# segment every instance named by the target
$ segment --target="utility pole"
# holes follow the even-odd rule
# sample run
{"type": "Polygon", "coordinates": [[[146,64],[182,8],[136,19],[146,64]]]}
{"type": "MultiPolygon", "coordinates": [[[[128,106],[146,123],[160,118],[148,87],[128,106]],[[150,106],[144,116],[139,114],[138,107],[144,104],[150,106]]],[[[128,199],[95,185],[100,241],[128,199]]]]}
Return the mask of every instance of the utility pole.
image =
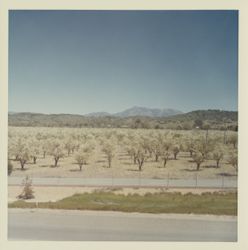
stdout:
{"type": "Polygon", "coordinates": [[[208,142],[208,127],[206,130],[206,145],[208,142]]]}
{"type": "Polygon", "coordinates": [[[224,133],[224,144],[226,144],[226,138],[227,128],[225,126],[224,133]]]}

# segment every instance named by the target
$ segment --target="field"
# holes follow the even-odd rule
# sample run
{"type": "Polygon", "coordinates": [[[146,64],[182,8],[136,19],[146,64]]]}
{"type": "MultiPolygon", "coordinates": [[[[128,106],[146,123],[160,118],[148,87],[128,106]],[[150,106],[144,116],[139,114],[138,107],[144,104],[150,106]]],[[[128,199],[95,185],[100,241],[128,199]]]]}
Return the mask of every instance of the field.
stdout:
{"type": "Polygon", "coordinates": [[[14,168],[10,176],[51,177],[70,177],[93,178],[145,178],[162,179],[166,177],[183,179],[194,178],[197,173],[199,178],[220,178],[223,176],[230,178],[237,178],[237,132],[229,131],[197,130],[186,131],[166,130],[126,129],[111,129],[61,128],[9,127],[9,159],[14,168]]]}
{"type": "Polygon", "coordinates": [[[199,130],[179,130],[90,128],[9,127],[8,162],[9,185],[8,190],[9,224],[9,238],[72,240],[92,240],[106,239],[115,232],[117,240],[124,239],[147,240],[147,235],[153,240],[166,240],[171,235],[178,240],[187,239],[191,241],[211,239],[234,241],[236,237],[237,197],[238,192],[235,186],[229,187],[224,185],[224,178],[236,182],[238,173],[237,150],[237,132],[231,131],[199,130]],[[71,210],[79,210],[83,213],[87,210],[97,210],[97,217],[93,217],[78,215],[74,216],[70,214],[71,210]],[[175,220],[158,217],[155,224],[148,218],[148,213],[154,216],[173,215],[175,220]],[[172,181],[180,183],[190,182],[189,187],[169,185],[172,181]],[[27,181],[23,186],[14,182],[24,180],[27,176],[31,177],[31,184],[27,181]],[[203,188],[195,184],[199,181],[206,181],[207,185],[203,188]],[[198,215],[204,216],[200,223],[193,218],[198,215]],[[92,180],[97,182],[93,185],[84,185],[92,180]],[[144,219],[140,220],[138,213],[143,213],[144,219]],[[103,184],[107,180],[112,180],[112,184],[103,184]],[[112,217],[105,217],[108,210],[112,217]],[[217,181],[217,186],[210,186],[217,181]],[[121,211],[123,217],[118,217],[121,211]],[[146,185],[140,184],[147,181],[146,185]],[[120,180],[122,184],[116,184],[120,180]],[[201,236],[195,232],[201,232],[201,236]],[[46,215],[42,216],[44,210],[46,215]],[[151,228],[151,223],[155,229],[151,228]],[[102,231],[97,230],[102,227],[102,231]]]}

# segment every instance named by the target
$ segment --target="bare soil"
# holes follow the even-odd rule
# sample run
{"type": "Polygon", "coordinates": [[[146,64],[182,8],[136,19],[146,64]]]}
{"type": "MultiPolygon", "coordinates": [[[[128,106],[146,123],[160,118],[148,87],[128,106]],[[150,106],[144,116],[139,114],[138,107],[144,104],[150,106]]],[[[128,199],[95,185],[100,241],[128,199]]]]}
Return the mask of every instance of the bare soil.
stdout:
{"type": "Polygon", "coordinates": [[[224,160],[220,162],[220,167],[216,168],[216,163],[212,160],[207,160],[202,163],[199,171],[196,171],[196,166],[188,152],[179,152],[177,161],[171,158],[164,168],[162,161],[156,162],[153,158],[149,158],[144,164],[141,171],[138,171],[138,165],[133,163],[129,156],[123,151],[119,149],[113,160],[111,168],[108,167],[108,163],[105,155],[98,149],[97,149],[86,164],[83,167],[81,172],[78,166],[74,159],[75,155],[66,156],[60,159],[57,167],[54,167],[54,161],[52,157],[48,155],[45,159],[41,157],[37,158],[37,163],[33,164],[31,160],[25,165],[25,169],[21,170],[20,162],[16,161],[12,161],[13,166],[14,168],[11,176],[17,176],[24,177],[28,175],[31,177],[58,177],[103,178],[145,178],[164,179],[170,176],[170,178],[181,178],[185,179],[194,178],[197,173],[199,178],[220,178],[223,176],[234,179],[237,178],[237,172],[233,167],[224,160]]]}

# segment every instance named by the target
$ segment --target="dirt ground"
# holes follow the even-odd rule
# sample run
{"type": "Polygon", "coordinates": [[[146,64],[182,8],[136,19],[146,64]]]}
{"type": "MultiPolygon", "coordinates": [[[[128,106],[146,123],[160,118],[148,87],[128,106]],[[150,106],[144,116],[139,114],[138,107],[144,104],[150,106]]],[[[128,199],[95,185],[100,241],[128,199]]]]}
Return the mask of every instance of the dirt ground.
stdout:
{"type": "Polygon", "coordinates": [[[237,178],[236,170],[229,164],[227,164],[224,159],[220,164],[220,168],[216,168],[216,163],[212,160],[208,160],[202,163],[200,170],[196,172],[196,166],[187,152],[180,152],[178,155],[177,160],[171,159],[167,162],[166,167],[163,167],[162,161],[156,162],[151,157],[146,161],[142,168],[142,172],[138,171],[138,165],[133,163],[129,156],[123,151],[117,152],[113,160],[111,168],[109,168],[106,157],[100,150],[97,150],[91,157],[86,165],[84,165],[82,171],[79,171],[79,167],[75,161],[75,155],[68,156],[60,159],[57,167],[53,166],[54,162],[53,158],[49,155],[45,158],[39,157],[36,164],[33,164],[30,160],[25,166],[25,170],[21,170],[20,163],[17,161],[12,161],[14,168],[11,176],[19,176],[24,177],[28,175],[31,177],[69,177],[102,178],[140,178],[148,178],[161,179],[169,177],[172,178],[181,178],[185,179],[194,178],[197,172],[199,178],[220,178],[223,176],[230,178],[237,178]]]}

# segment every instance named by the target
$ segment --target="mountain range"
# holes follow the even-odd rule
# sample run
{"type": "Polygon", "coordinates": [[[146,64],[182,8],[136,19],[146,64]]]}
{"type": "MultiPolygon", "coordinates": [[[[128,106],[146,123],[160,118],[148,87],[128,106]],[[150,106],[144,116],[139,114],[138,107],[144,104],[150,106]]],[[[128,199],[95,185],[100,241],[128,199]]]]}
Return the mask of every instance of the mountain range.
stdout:
{"type": "Polygon", "coordinates": [[[48,114],[25,112],[20,113],[16,112],[9,112],[8,121],[9,126],[25,126],[52,127],[78,127],[101,128],[111,127],[114,128],[143,128],[190,129],[194,128],[195,124],[206,124],[210,125],[211,129],[225,129],[225,126],[232,130],[237,130],[238,122],[238,111],[210,110],[197,110],[186,113],[183,113],[177,110],[167,109],[152,109],[140,107],[134,107],[121,112],[112,114],[104,112],[91,113],[86,115],[66,114],[48,114]]]}
{"type": "Polygon", "coordinates": [[[181,111],[173,109],[166,109],[150,108],[135,106],[134,107],[127,109],[121,112],[116,113],[98,112],[90,113],[85,115],[85,116],[90,117],[103,117],[108,116],[123,117],[121,118],[128,117],[140,116],[155,117],[167,117],[176,115],[180,114],[184,114],[181,111]]]}

